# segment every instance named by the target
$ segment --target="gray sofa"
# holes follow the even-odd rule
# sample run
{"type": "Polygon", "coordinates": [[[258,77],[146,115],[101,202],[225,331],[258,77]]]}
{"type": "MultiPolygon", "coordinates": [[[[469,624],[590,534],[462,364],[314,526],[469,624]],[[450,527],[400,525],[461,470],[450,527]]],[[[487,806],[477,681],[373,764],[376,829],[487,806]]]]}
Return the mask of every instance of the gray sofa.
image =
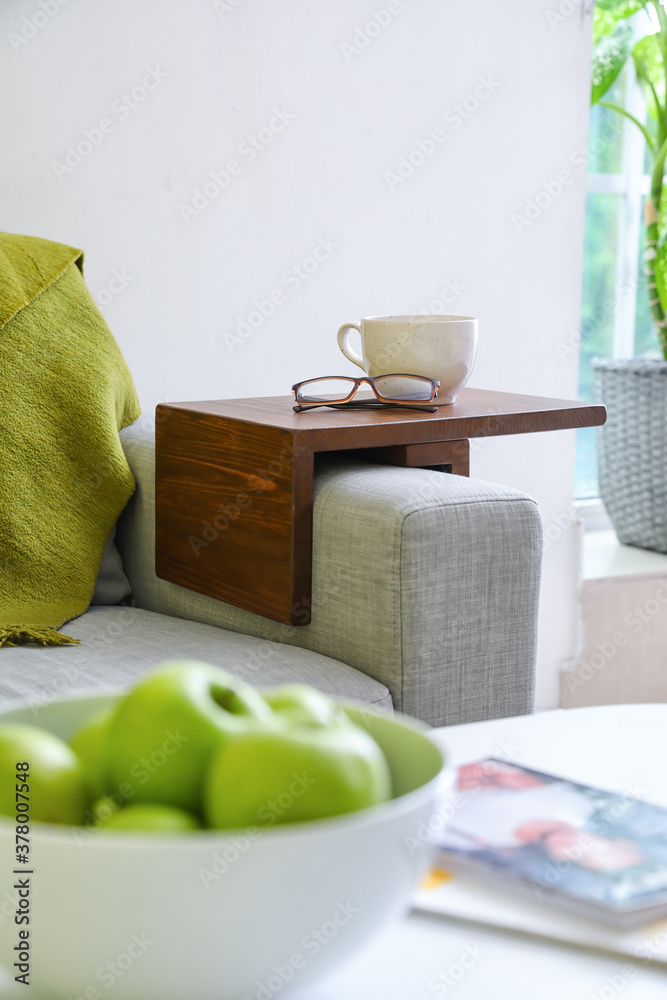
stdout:
{"type": "Polygon", "coordinates": [[[0,700],[30,699],[38,722],[39,706],[67,693],[124,687],[154,664],[170,658],[193,657],[221,665],[260,687],[303,680],[331,693],[356,700],[380,710],[399,709],[437,726],[532,712],[537,618],[542,545],[540,516],[534,500],[506,487],[432,471],[404,469],[333,458],[318,471],[315,484],[312,619],[308,626],[285,626],[159,579],[154,574],[154,423],[146,417],[120,433],[138,487],[119,523],[116,541],[131,588],[131,606],[95,606],[62,630],[81,639],[81,645],[43,649],[34,647],[4,648],[0,653],[0,700]]]}

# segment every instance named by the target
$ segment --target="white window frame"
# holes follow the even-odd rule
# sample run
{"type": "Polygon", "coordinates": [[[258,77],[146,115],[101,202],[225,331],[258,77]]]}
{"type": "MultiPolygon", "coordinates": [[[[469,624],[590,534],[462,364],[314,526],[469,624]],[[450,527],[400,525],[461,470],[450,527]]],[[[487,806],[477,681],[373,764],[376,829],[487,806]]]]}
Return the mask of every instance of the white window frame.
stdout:
{"type": "MultiPolygon", "coordinates": [[[[622,148],[622,172],[614,174],[588,173],[586,187],[587,193],[604,193],[615,194],[621,197],[618,232],[616,278],[616,288],[629,287],[628,293],[618,297],[614,313],[614,330],[612,358],[634,357],[637,292],[635,279],[639,268],[639,250],[642,222],[641,201],[650,191],[650,175],[644,173],[645,140],[637,126],[623,117],[622,148]]],[[[646,115],[646,106],[636,78],[633,64],[629,60],[627,68],[625,109],[644,124],[646,115]]]]}
{"type": "MultiPolygon", "coordinates": [[[[617,294],[614,312],[614,327],[612,349],[612,358],[633,357],[635,352],[635,323],[637,300],[637,276],[639,269],[639,249],[642,223],[642,200],[650,191],[650,175],[644,173],[645,139],[635,124],[623,116],[622,149],[622,173],[587,173],[586,193],[616,194],[621,198],[619,216],[616,269],[616,290],[623,288],[623,294],[617,294]]],[[[576,499],[574,506],[576,514],[583,522],[584,530],[610,530],[612,526],[600,498],[576,499]]],[[[643,124],[646,118],[646,105],[637,80],[633,63],[629,60],[626,69],[625,109],[643,124]]]]}

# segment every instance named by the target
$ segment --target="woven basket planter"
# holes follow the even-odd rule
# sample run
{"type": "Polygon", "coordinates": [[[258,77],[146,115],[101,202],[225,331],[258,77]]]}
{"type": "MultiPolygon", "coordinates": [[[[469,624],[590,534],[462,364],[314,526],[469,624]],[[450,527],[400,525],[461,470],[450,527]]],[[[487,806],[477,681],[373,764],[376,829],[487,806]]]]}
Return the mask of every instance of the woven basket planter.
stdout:
{"type": "Polygon", "coordinates": [[[667,361],[639,358],[628,360],[597,360],[593,362],[596,401],[603,403],[607,408],[608,415],[606,424],[598,430],[597,446],[600,495],[621,543],[667,553],[667,361]]]}

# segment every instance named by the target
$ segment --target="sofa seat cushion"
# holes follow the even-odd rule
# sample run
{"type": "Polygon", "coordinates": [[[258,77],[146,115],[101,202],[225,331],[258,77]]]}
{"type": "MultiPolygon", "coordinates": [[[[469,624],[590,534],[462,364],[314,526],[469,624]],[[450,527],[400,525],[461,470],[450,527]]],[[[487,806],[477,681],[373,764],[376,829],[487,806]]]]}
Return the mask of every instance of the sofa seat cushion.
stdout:
{"type": "Polygon", "coordinates": [[[358,670],[326,656],[310,651],[136,608],[98,606],[64,626],[63,632],[81,640],[81,644],[46,648],[31,646],[4,648],[0,651],[0,705],[19,699],[32,703],[39,725],[39,706],[61,697],[83,692],[125,689],[156,664],[170,659],[187,658],[200,659],[222,667],[260,688],[295,682],[308,683],[332,695],[356,701],[379,711],[391,710],[391,697],[386,687],[358,670]]]}

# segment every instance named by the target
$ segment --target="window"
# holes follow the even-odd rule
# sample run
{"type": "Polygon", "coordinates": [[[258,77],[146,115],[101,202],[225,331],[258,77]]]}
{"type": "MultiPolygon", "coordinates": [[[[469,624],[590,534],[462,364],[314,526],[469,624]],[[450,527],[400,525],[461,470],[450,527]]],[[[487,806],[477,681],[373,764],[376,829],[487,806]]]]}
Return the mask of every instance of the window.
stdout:
{"type": "MultiPolygon", "coordinates": [[[[580,353],[579,396],[585,400],[593,400],[593,374],[590,361],[595,357],[626,357],[660,350],[648,308],[643,264],[644,236],[644,200],[649,191],[650,179],[646,169],[645,141],[639,129],[625,117],[607,108],[596,105],[591,109],[587,187],[580,353]]],[[[575,497],[582,500],[598,497],[594,427],[577,431],[575,497]]],[[[645,104],[630,61],[605,97],[608,101],[622,106],[641,121],[645,121],[645,104]]],[[[640,24],[641,34],[646,34],[646,21],[640,24]]]]}

